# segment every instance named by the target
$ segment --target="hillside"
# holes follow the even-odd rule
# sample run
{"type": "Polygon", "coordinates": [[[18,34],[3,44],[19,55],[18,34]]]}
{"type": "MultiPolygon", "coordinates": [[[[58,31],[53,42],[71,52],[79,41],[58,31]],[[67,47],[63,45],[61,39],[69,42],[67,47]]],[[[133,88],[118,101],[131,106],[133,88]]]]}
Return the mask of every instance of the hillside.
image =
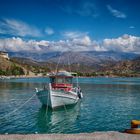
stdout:
{"type": "Polygon", "coordinates": [[[2,57],[0,57],[0,75],[10,76],[11,75],[16,75],[14,76],[19,75],[25,75],[26,70],[20,65],[15,63],[10,60],[8,60],[2,57]]]}
{"type": "Polygon", "coordinates": [[[103,67],[100,71],[104,71],[109,74],[121,76],[140,76],[140,57],[138,57],[132,60],[130,60],[120,61],[115,64],[109,64],[103,67]]]}
{"type": "Polygon", "coordinates": [[[77,55],[71,56],[71,57],[65,54],[66,55],[64,55],[56,59],[50,60],[50,63],[49,61],[41,62],[36,61],[26,58],[21,58],[15,57],[17,58],[12,58],[12,61],[18,63],[16,64],[20,64],[33,72],[38,73],[44,73],[44,74],[48,72],[55,71],[57,66],[58,66],[59,71],[60,69],[64,69],[70,71],[77,72],[79,75],[84,76],[124,76],[140,76],[140,57],[138,57],[132,60],[124,60],[118,61],[108,60],[100,61],[100,63],[96,61],[94,61],[87,59],[88,57],[84,58],[84,56],[79,63],[78,60],[79,56],[77,55]],[[66,56],[69,57],[69,62],[64,59],[66,56]],[[57,61],[59,61],[59,58],[61,59],[59,65],[57,65],[57,61]],[[85,63],[86,61],[87,60],[91,63],[85,63]],[[74,63],[74,60],[77,62],[74,63]],[[70,61],[71,60],[73,60],[73,61],[70,61]]]}
{"type": "Polygon", "coordinates": [[[11,67],[12,65],[12,63],[8,60],[2,57],[0,57],[0,70],[5,70],[11,67]]]}
{"type": "MultiPolygon", "coordinates": [[[[94,71],[90,69],[98,70],[105,66],[109,64],[115,63],[119,61],[130,60],[134,59],[139,56],[139,55],[132,53],[113,52],[113,51],[104,52],[90,51],[76,52],[72,52],[68,51],[70,52],[53,52],[37,53],[19,52],[11,52],[9,53],[10,57],[14,58],[14,61],[21,63],[24,65],[26,64],[26,68],[32,69],[33,72],[38,67],[42,69],[42,65],[44,70],[44,65],[46,70],[48,66],[48,71],[56,68],[57,63],[59,63],[59,66],[68,65],[73,65],[73,70],[77,69],[77,65],[83,70],[84,67],[84,71],[87,71],[85,67],[90,68],[87,70],[91,71],[89,72],[94,71]],[[16,61],[16,58],[18,58],[18,61],[16,61]],[[50,66],[52,67],[54,68],[50,68],[50,66]],[[32,64],[30,65],[27,64],[32,64]],[[32,66],[34,67],[31,67],[32,66]]],[[[38,69],[37,71],[39,71],[38,69]]]]}
{"type": "Polygon", "coordinates": [[[44,75],[48,72],[52,71],[51,70],[51,64],[49,63],[45,63],[36,61],[28,58],[14,57],[10,59],[12,60],[11,61],[19,65],[23,65],[21,66],[23,67],[28,71],[35,73],[36,75],[40,73],[44,73],[44,75]]]}

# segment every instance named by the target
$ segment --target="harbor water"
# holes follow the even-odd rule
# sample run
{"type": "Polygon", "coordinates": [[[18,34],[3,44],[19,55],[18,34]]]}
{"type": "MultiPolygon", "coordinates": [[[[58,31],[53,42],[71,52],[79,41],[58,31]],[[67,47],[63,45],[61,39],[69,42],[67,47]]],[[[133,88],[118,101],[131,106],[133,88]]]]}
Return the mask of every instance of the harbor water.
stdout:
{"type": "MultiPolygon", "coordinates": [[[[19,79],[14,79],[0,80],[0,134],[4,134],[7,133],[11,134],[16,133],[20,134],[43,133],[81,133],[86,132],[88,133],[96,131],[122,131],[125,129],[130,127],[130,121],[134,119],[140,119],[140,78],[79,78],[79,83],[83,93],[84,98],[77,105],[70,107],[66,107],[53,111],[41,105],[39,101],[36,96],[34,96],[36,87],[41,88],[49,81],[48,78],[21,78],[19,79]]],[[[76,82],[76,78],[74,81],[76,82]]]]}

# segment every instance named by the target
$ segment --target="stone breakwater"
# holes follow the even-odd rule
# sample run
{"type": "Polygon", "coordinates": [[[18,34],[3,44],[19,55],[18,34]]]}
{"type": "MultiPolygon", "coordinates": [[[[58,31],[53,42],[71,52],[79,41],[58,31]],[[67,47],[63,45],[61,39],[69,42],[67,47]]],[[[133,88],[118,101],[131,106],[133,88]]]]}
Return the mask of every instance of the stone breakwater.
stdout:
{"type": "Polygon", "coordinates": [[[72,134],[32,134],[24,135],[16,134],[0,135],[0,140],[140,140],[140,135],[129,134],[117,132],[109,131],[111,132],[100,132],[88,133],[72,134]]]}

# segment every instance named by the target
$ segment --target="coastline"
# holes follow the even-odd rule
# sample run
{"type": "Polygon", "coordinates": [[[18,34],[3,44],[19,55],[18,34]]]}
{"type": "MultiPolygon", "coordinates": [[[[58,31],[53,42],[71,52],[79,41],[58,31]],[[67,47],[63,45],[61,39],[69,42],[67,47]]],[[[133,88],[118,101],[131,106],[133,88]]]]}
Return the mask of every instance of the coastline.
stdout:
{"type": "MultiPolygon", "coordinates": [[[[26,78],[47,78],[50,76],[41,76],[29,75],[25,76],[27,75],[23,75],[19,76],[0,76],[0,80],[9,79],[13,79],[26,78]]],[[[140,76],[130,77],[132,76],[80,76],[77,78],[140,78],[140,76]]]]}
{"type": "Polygon", "coordinates": [[[123,133],[115,131],[108,131],[106,132],[99,132],[87,133],[71,134],[10,134],[0,135],[0,140],[140,140],[140,135],[138,134],[131,134],[123,133]]]}

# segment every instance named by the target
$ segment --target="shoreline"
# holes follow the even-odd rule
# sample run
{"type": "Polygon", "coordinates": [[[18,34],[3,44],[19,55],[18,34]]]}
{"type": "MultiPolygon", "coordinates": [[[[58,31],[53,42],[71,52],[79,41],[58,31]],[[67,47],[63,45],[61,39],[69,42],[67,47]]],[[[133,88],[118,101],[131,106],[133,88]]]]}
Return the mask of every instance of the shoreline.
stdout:
{"type": "MultiPolygon", "coordinates": [[[[50,76],[32,76],[28,75],[30,76],[23,75],[21,76],[0,76],[0,80],[9,79],[13,79],[26,78],[47,78],[50,76]]],[[[130,77],[132,76],[80,76],[77,78],[140,78],[140,76],[130,77]]]]}
{"type": "Polygon", "coordinates": [[[71,134],[10,134],[0,135],[0,140],[140,140],[140,135],[138,134],[131,134],[123,133],[115,131],[108,131],[106,132],[99,132],[87,133],[71,134]]]}

